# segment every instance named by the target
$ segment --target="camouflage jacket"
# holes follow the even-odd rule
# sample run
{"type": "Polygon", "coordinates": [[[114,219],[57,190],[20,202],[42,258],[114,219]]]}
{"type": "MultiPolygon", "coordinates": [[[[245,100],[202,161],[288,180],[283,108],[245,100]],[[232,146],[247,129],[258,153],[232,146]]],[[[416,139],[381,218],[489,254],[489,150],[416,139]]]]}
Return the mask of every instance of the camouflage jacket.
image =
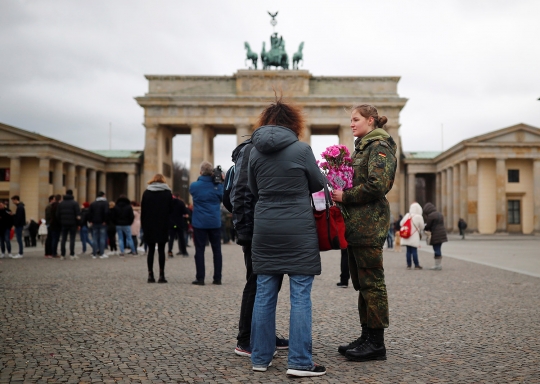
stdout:
{"type": "Polygon", "coordinates": [[[352,156],[354,172],[353,187],[343,192],[343,203],[349,215],[345,220],[346,226],[346,238],[350,246],[382,246],[386,238],[390,224],[390,213],[389,204],[385,196],[392,188],[394,181],[397,163],[395,154],[397,146],[391,136],[383,129],[377,128],[362,138],[355,139],[355,150],[352,156]]]}

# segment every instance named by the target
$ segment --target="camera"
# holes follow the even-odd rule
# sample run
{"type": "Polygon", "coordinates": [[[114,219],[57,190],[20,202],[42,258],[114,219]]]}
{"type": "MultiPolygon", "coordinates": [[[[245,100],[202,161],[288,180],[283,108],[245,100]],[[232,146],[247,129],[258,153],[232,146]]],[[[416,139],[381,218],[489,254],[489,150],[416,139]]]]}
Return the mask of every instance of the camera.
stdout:
{"type": "Polygon", "coordinates": [[[223,173],[222,169],[220,165],[218,165],[215,169],[214,167],[212,178],[213,178],[213,182],[214,184],[218,184],[223,183],[223,173]]]}

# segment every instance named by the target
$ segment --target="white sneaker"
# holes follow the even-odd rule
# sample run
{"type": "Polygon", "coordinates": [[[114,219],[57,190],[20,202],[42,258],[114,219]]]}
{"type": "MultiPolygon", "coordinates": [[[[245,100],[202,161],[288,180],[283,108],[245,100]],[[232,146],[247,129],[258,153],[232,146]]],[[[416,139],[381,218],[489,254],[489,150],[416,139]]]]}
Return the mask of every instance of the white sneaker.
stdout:
{"type": "Polygon", "coordinates": [[[105,254],[103,254],[103,255],[99,257],[102,259],[110,258],[109,257],[109,255],[105,254]]]}
{"type": "Polygon", "coordinates": [[[23,258],[23,255],[18,254],[14,256],[10,256],[14,259],[18,259],[23,258]]]}
{"type": "Polygon", "coordinates": [[[66,260],[66,257],[65,256],[61,256],[61,260],[64,261],[66,260]]]}
{"type": "Polygon", "coordinates": [[[98,256],[92,255],[92,259],[96,259],[97,257],[98,256]]]}
{"type": "Polygon", "coordinates": [[[10,252],[8,255],[9,258],[13,258],[14,257],[10,252]]]}
{"type": "Polygon", "coordinates": [[[75,257],[74,256],[70,256],[70,260],[75,260],[75,257]]]}
{"type": "Polygon", "coordinates": [[[0,255],[0,259],[3,258],[5,258],[5,254],[3,253],[1,254],[0,255]]]}
{"type": "Polygon", "coordinates": [[[78,259],[80,258],[76,255],[72,256],[72,259],[78,259]]]}
{"type": "Polygon", "coordinates": [[[254,371],[262,372],[266,372],[268,367],[272,366],[272,362],[270,362],[267,367],[257,367],[253,366],[252,369],[254,371]]]}
{"type": "Polygon", "coordinates": [[[139,247],[136,249],[140,252],[144,253],[145,251],[143,247],[139,247]]]}

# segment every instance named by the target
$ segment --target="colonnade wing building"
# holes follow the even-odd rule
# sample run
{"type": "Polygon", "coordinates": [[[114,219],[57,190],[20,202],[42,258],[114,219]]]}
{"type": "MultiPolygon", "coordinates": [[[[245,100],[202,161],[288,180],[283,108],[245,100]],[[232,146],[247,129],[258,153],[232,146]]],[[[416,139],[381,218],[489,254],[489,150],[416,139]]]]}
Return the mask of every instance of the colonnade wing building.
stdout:
{"type": "Polygon", "coordinates": [[[190,182],[199,177],[199,165],[204,159],[214,164],[214,137],[218,134],[236,134],[238,144],[250,135],[261,112],[275,97],[275,91],[304,109],[307,119],[306,133],[302,139],[309,144],[313,135],[334,135],[352,151],[354,139],[350,129],[350,107],[369,102],[377,107],[380,114],[388,117],[386,129],[398,145],[398,166],[394,187],[387,196],[394,219],[407,212],[412,202],[433,202],[444,215],[448,230],[456,231],[459,217],[467,221],[469,230],[482,233],[509,232],[531,233],[540,231],[540,129],[524,124],[520,124],[466,140],[443,152],[403,152],[399,132],[399,115],[408,100],[399,96],[397,89],[399,77],[335,77],[313,76],[306,70],[278,71],[240,70],[232,76],[192,76],[146,75],[150,86],[146,95],[134,98],[144,110],[145,146],[144,151],[89,151],[14,127],[0,124],[0,200],[19,194],[26,205],[28,217],[42,218],[49,194],[64,193],[66,189],[73,189],[78,202],[93,201],[98,190],[105,191],[109,199],[116,200],[122,192],[133,200],[139,200],[148,180],[156,173],[162,173],[172,186],[173,170],[172,138],[178,134],[191,134],[190,182]]]}
{"type": "Polygon", "coordinates": [[[73,190],[75,199],[79,202],[94,201],[98,191],[103,191],[111,198],[115,199],[121,194],[126,194],[131,199],[136,199],[140,194],[140,177],[143,151],[90,151],[44,136],[15,127],[0,123],[0,201],[10,204],[8,199],[15,195],[19,195],[26,208],[26,218],[37,221],[43,217],[49,196],[53,194],[64,194],[67,189],[73,190]]]}

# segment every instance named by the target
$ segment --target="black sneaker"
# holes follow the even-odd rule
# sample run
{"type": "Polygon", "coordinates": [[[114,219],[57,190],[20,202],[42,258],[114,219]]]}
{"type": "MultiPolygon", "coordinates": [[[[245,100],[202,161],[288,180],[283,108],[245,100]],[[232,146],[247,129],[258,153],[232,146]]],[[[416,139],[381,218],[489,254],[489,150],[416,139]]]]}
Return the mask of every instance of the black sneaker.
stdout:
{"type": "Polygon", "coordinates": [[[304,377],[321,376],[325,374],[326,374],[326,369],[324,366],[315,364],[314,365],[311,369],[288,369],[286,373],[288,376],[304,377]]]}
{"type": "Polygon", "coordinates": [[[214,280],[212,283],[212,284],[217,285],[222,285],[222,284],[221,280],[214,280]]]}
{"type": "Polygon", "coordinates": [[[424,268],[422,266],[418,265],[413,268],[416,270],[421,270],[424,268]]]}
{"type": "Polygon", "coordinates": [[[357,347],[363,344],[367,338],[366,336],[362,336],[348,344],[340,345],[338,348],[338,352],[345,357],[347,350],[356,348],[357,347]]]}
{"type": "Polygon", "coordinates": [[[281,350],[287,350],[289,347],[289,340],[284,338],[279,338],[277,335],[276,338],[276,349],[281,350]]]}
{"type": "Polygon", "coordinates": [[[336,285],[337,287],[342,288],[348,288],[348,284],[346,283],[338,282],[336,285]]]}
{"type": "Polygon", "coordinates": [[[196,280],[191,283],[194,285],[205,285],[204,281],[202,280],[196,280]]]}
{"type": "Polygon", "coordinates": [[[358,347],[346,351],[345,357],[349,360],[361,362],[369,361],[374,360],[386,360],[386,351],[384,343],[377,344],[373,342],[369,337],[363,344],[358,347]]]}

